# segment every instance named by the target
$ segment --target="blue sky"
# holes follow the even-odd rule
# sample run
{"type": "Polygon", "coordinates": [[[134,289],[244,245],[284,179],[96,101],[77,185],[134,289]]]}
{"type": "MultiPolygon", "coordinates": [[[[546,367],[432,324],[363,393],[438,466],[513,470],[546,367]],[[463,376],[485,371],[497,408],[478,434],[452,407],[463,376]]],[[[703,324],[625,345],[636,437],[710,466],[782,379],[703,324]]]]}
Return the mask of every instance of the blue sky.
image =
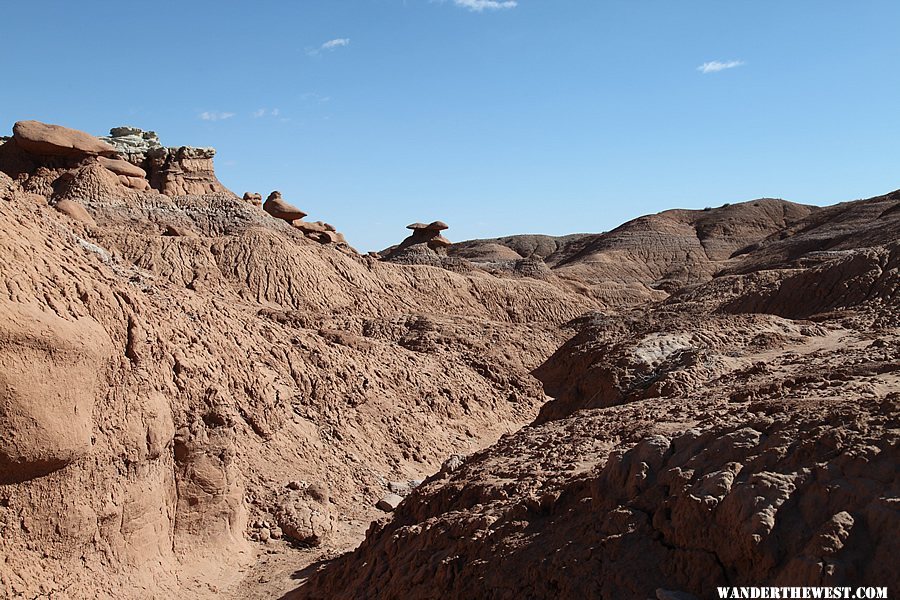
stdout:
{"type": "Polygon", "coordinates": [[[838,1],[822,0],[516,0],[355,0],[124,2],[5,2],[1,60],[0,131],[10,131],[15,120],[34,118],[99,134],[125,124],[158,131],[165,145],[214,145],[218,177],[235,192],[277,190],[316,219],[331,221],[361,250],[379,249],[403,239],[407,222],[444,219],[454,240],[522,233],[603,232],[635,216],[674,207],[699,208],[767,196],[821,205],[900,189],[900,3],[895,0],[838,1]]]}

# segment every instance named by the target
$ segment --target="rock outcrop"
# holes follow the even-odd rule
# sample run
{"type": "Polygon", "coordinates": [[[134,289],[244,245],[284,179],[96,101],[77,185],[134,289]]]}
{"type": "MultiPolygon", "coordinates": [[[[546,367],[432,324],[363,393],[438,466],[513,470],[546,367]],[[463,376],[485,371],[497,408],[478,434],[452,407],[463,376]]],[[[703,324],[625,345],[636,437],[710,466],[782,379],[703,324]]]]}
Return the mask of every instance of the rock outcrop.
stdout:
{"type": "Polygon", "coordinates": [[[262,197],[260,193],[245,192],[242,198],[244,201],[249,203],[255,206],[262,206],[262,197]]]}
{"type": "Polygon", "coordinates": [[[13,139],[20,148],[29,153],[42,156],[82,157],[87,156],[110,155],[115,153],[115,148],[88,134],[61,126],[42,123],[37,121],[18,121],[13,128],[13,139]]]}
{"type": "Polygon", "coordinates": [[[559,325],[598,305],[588,299],[539,281],[503,281],[489,276],[381,263],[344,250],[341,245],[309,243],[303,232],[229,193],[171,195],[128,188],[95,158],[40,157],[15,149],[31,162],[27,168],[0,179],[0,374],[0,453],[5,480],[0,486],[0,591],[12,597],[249,597],[234,590],[259,555],[294,556],[293,544],[321,544],[303,556],[325,556],[356,543],[358,529],[381,512],[374,508],[390,481],[417,480],[438,469],[448,454],[468,454],[534,417],[544,396],[530,372],[565,339],[559,325]],[[70,201],[79,203],[97,225],[88,227],[59,211],[70,201]],[[311,485],[284,493],[284,481],[323,482],[331,493],[309,492],[311,485]]]}
{"type": "Polygon", "coordinates": [[[230,193],[219,181],[214,173],[213,160],[215,149],[209,148],[180,147],[178,148],[157,148],[149,150],[146,155],[151,187],[169,196],[188,195],[199,195],[211,193],[230,193]]]}
{"type": "Polygon", "coordinates": [[[119,154],[125,156],[136,156],[141,155],[145,156],[150,150],[162,147],[157,133],[153,131],[144,131],[138,128],[127,126],[122,126],[111,128],[109,136],[99,138],[114,147],[119,154]]]}
{"type": "Polygon", "coordinates": [[[900,285],[896,236],[900,229],[900,194],[894,194],[817,211],[732,257],[732,269],[698,285],[682,287],[664,303],[587,314],[568,324],[576,334],[534,372],[551,398],[532,425],[430,478],[386,520],[373,525],[361,547],[317,572],[288,598],[417,597],[598,597],[618,599],[661,597],[715,597],[717,586],[900,586],[897,574],[884,566],[899,549],[900,512],[895,505],[900,455],[900,285]]]}
{"type": "Polygon", "coordinates": [[[123,165],[117,165],[121,170],[111,169],[128,179],[127,183],[136,189],[141,189],[141,184],[130,180],[135,177],[140,178],[145,177],[149,182],[149,187],[169,196],[210,194],[211,193],[231,193],[219,181],[214,172],[213,161],[216,149],[183,146],[179,147],[163,147],[156,132],[143,130],[133,127],[124,126],[112,128],[109,136],[102,139],[116,150],[118,154],[124,157],[124,161],[145,172],[144,177],[135,172],[122,172],[128,168],[123,165]]]}
{"type": "Polygon", "coordinates": [[[291,223],[296,220],[301,220],[308,214],[285,201],[279,191],[271,192],[262,206],[263,210],[274,217],[291,223]]]}
{"type": "Polygon", "coordinates": [[[156,151],[178,163],[153,137],[128,129],[116,155],[35,155],[11,139],[0,145],[0,579],[4,597],[197,598],[516,597],[707,598],[716,585],[900,585],[893,564],[900,526],[897,504],[900,416],[899,193],[820,210],[772,200],[701,211],[669,211],[633,221],[607,234],[491,242],[490,255],[514,265],[494,276],[473,247],[454,257],[439,239],[444,224],[416,225],[407,245],[383,261],[309,238],[338,235],[328,223],[278,218],[227,191],[186,194],[190,177],[168,179],[151,162],[156,151]],[[143,170],[169,193],[123,185],[119,159],[143,170]]]}
{"type": "Polygon", "coordinates": [[[400,264],[421,264],[435,266],[453,266],[460,261],[447,260],[446,249],[453,244],[440,233],[450,227],[440,220],[427,224],[417,222],[409,225],[406,228],[412,230],[412,234],[406,238],[398,245],[383,252],[384,260],[400,264]]]}

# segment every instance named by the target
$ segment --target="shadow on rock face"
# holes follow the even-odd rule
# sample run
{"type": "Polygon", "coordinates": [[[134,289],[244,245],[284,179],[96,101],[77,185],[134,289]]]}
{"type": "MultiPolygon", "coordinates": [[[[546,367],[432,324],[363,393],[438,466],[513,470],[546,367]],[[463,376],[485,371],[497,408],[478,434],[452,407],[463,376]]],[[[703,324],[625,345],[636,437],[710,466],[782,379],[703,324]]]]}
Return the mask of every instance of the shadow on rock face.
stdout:
{"type": "Polygon", "coordinates": [[[26,305],[14,303],[2,303],[0,307],[0,484],[18,483],[46,475],[62,468],[89,453],[92,446],[92,414],[97,386],[98,374],[111,354],[112,344],[107,334],[97,322],[86,318],[70,321],[26,305]]]}

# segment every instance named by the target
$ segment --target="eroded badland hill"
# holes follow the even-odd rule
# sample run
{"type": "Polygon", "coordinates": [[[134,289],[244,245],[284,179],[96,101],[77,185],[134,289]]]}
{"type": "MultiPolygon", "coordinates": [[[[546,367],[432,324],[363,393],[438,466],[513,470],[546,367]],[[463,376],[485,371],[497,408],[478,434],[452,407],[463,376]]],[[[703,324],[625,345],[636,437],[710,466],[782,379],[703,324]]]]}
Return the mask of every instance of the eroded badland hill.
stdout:
{"type": "Polygon", "coordinates": [[[444,223],[412,223],[410,237],[379,255],[357,253],[335,227],[277,194],[236,196],[215,179],[212,148],[166,148],[152,132],[116,127],[107,138],[31,121],[18,124],[0,143],[0,597],[21,598],[653,598],[671,591],[709,598],[716,585],[877,585],[900,590],[895,564],[900,542],[900,193],[821,208],[767,198],[703,211],[672,210],[635,219],[608,233],[553,237],[530,235],[450,244],[444,223]]]}

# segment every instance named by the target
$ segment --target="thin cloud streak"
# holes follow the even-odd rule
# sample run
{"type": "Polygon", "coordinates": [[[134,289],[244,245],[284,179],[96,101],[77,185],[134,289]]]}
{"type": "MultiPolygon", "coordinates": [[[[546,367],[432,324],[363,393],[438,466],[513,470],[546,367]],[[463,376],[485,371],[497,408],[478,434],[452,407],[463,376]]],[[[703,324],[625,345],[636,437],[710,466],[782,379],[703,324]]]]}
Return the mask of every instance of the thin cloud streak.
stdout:
{"type": "Polygon", "coordinates": [[[338,38],[326,42],[321,45],[321,50],[330,50],[335,48],[349,46],[350,44],[350,38],[338,38]]]}
{"type": "Polygon", "coordinates": [[[268,116],[275,117],[280,116],[280,111],[277,107],[270,110],[266,108],[260,108],[253,112],[252,115],[253,118],[260,118],[268,116]]]}
{"type": "Polygon", "coordinates": [[[454,5],[465,8],[474,12],[482,12],[486,10],[498,10],[515,8],[519,3],[515,0],[453,0],[454,5]]]}
{"type": "Polygon", "coordinates": [[[746,64],[743,60],[719,61],[716,60],[703,63],[703,64],[696,68],[703,74],[715,73],[717,72],[742,66],[746,64]]]}
{"type": "Polygon", "coordinates": [[[349,46],[351,42],[350,38],[337,38],[325,42],[315,49],[306,51],[309,56],[314,56],[324,51],[332,51],[338,48],[349,46]]]}
{"type": "Polygon", "coordinates": [[[217,121],[229,119],[235,116],[237,114],[232,112],[210,111],[204,111],[198,115],[201,120],[210,121],[217,121]]]}

